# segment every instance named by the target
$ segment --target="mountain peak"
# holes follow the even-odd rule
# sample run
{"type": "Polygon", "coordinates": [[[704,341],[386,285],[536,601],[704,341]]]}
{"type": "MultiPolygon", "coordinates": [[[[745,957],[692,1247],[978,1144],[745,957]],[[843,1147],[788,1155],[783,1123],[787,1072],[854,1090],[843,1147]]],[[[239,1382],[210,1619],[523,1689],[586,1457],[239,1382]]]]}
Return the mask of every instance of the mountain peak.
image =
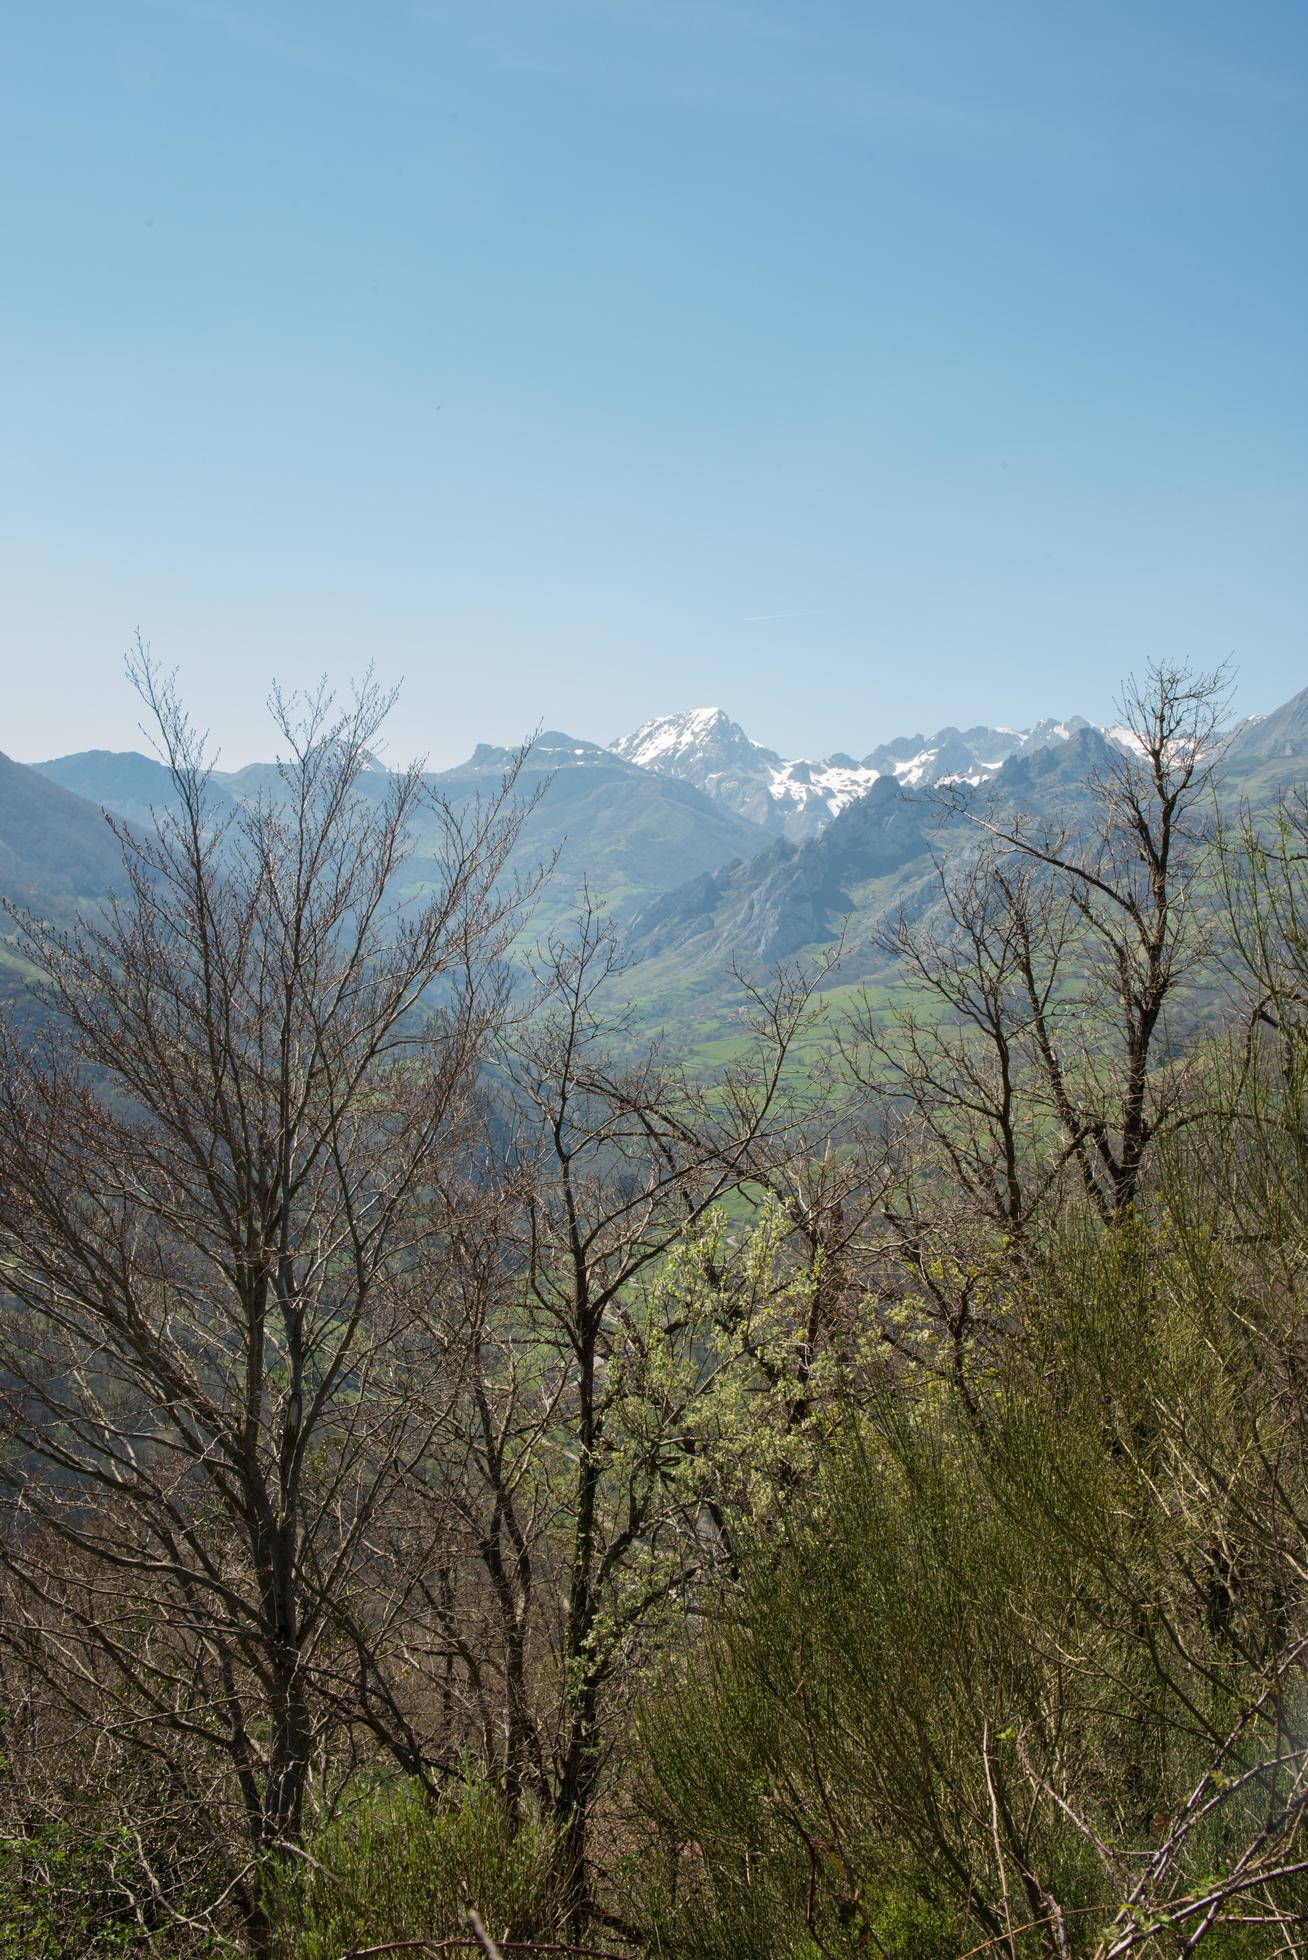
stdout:
{"type": "MultiPolygon", "coordinates": [[[[783,757],[753,740],[719,707],[703,707],[650,719],[611,746],[614,753],[637,766],[686,781],[774,834],[778,832],[797,842],[814,836],[883,777],[911,789],[958,781],[979,784],[993,778],[1009,759],[1073,745],[1093,725],[1080,716],[1044,719],[1027,728],[973,726],[964,731],[948,724],[929,739],[921,734],[889,740],[857,761],[844,750],[820,759],[783,757]]],[[[1128,729],[1099,730],[1114,747],[1130,750],[1135,745],[1128,729]]],[[[1274,730],[1279,740],[1293,741],[1293,733],[1274,730]]]]}
{"type": "Polygon", "coordinates": [[[632,733],[611,743],[612,750],[626,760],[666,773],[686,773],[676,765],[700,757],[719,765],[731,757],[739,761],[759,755],[778,762],[778,758],[745,735],[744,730],[719,707],[711,706],[651,718],[632,733]]]}
{"type": "Polygon", "coordinates": [[[795,840],[814,834],[842,807],[869,787],[875,776],[844,755],[824,761],[785,761],[774,751],[751,739],[739,724],[718,707],[704,707],[656,717],[611,745],[615,753],[633,764],[687,781],[772,833],[781,832],[795,840]]]}

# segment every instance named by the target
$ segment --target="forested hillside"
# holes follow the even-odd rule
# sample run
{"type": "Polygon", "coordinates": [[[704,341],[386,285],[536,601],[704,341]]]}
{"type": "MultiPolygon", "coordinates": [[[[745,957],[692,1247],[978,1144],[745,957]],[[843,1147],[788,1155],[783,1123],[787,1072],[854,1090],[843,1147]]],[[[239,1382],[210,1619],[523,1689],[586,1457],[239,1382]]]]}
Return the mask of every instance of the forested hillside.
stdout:
{"type": "MultiPolygon", "coordinates": [[[[12,943],[45,1000],[42,1040],[0,1034],[0,1258],[3,1262],[0,1950],[16,1960],[254,1954],[288,1960],[452,1950],[705,1960],[1292,1954],[1308,1943],[1308,1283],[1304,1223],[1308,1173],[1308,805],[1291,775],[1277,802],[1239,803],[1271,757],[1225,750],[1221,678],[1160,665],[1126,690],[1130,745],[1081,736],[1006,764],[985,796],[874,790],[803,845],[783,840],[644,915],[687,964],[709,931],[739,945],[733,1048],[709,1068],[637,1038],[623,939],[593,901],[530,913],[553,857],[538,759],[485,752],[456,780],[375,768],[385,696],[282,708],[283,769],[258,792],[215,781],[171,684],[146,661],[136,671],[168,767],[148,823],[123,828],[73,885],[117,901],[50,924],[10,904],[12,943]],[[876,989],[846,970],[838,920],[876,893],[876,989]]],[[[577,794],[592,815],[613,766],[583,754],[577,794]]],[[[90,806],[34,775],[70,828],[90,806]]]]}

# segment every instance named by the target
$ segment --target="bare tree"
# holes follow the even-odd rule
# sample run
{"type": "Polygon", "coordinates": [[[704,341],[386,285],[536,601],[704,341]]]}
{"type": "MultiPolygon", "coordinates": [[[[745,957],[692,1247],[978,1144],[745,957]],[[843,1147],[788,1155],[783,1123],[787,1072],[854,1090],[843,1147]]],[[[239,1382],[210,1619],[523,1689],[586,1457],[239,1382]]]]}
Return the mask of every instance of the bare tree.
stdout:
{"type": "Polygon", "coordinates": [[[339,712],[328,694],[271,702],[284,750],[277,790],[224,816],[217,810],[203,747],[168,680],[140,651],[131,671],[155,721],[178,801],[145,836],[120,825],[127,896],[68,934],[18,915],[19,943],[40,977],[50,1025],[39,1044],[0,1035],[0,1247],[5,1283],[5,1558],[19,1605],[4,1635],[89,1724],[163,1760],[196,1800],[195,1825],[230,1835],[233,1894],[258,1932],[257,1855],[299,1834],[311,1780],[333,1736],[366,1714],[372,1722],[406,1585],[363,1583],[375,1550],[369,1532],[427,1451],[450,1362],[418,1301],[431,1166],[460,1146],[477,1068],[505,1006],[501,959],[524,893],[505,872],[522,820],[510,776],[496,796],[458,810],[432,795],[416,765],[380,780],[363,772],[391,699],[368,681],[339,712]],[[395,894],[421,831],[431,884],[404,905],[395,894]]]}
{"type": "Polygon", "coordinates": [[[1148,1148],[1177,1107],[1173,1086],[1155,1064],[1160,1043],[1165,1047],[1165,1009],[1204,951],[1194,899],[1209,823],[1217,731],[1230,694],[1224,669],[1197,673],[1177,663],[1158,662],[1126,686],[1121,704],[1126,739],[1087,782],[1098,820],[1090,836],[1080,841],[1064,826],[1042,827],[978,813],[973,819],[1000,845],[1049,874],[1061,899],[1061,912],[1055,913],[1058,951],[1073,935],[1083,982],[1076,1012],[1094,1017],[1105,1052],[1101,1061],[1087,1045],[1074,1066],[1061,1054],[1050,1015],[1050,996],[1033,973],[1023,972],[1045,1093],[1092,1202],[1105,1219],[1122,1217],[1136,1201],[1148,1148]]]}
{"type": "Polygon", "coordinates": [[[1123,1218],[1137,1201],[1150,1148],[1183,1106],[1181,1075],[1169,1066],[1167,1012],[1205,949],[1204,922],[1196,900],[1226,676],[1161,663],[1124,690],[1122,746],[1110,748],[1085,785],[1089,823],[1078,827],[951,792],[947,807],[980,834],[981,850],[941,862],[935,918],[898,920],[881,942],[927,1007],[910,1006],[888,1028],[867,1008],[853,1018],[843,1043],[854,1071],[900,1103],[926,1148],[907,1152],[918,1174],[906,1188],[898,1222],[905,1244],[937,1242],[946,1222],[971,1221],[1007,1256],[1072,1179],[1104,1223],[1123,1218]]]}

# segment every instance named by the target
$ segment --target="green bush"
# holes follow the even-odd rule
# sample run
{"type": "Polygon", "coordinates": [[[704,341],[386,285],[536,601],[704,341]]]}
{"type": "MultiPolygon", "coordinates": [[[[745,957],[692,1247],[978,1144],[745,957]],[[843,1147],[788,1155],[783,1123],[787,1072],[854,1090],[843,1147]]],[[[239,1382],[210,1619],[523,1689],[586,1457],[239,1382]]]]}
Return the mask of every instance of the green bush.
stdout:
{"type": "MultiPolygon", "coordinates": [[[[129,1832],[125,1828],[86,1835],[65,1819],[42,1825],[25,1836],[0,1839],[0,1960],[139,1960],[177,1960],[182,1951],[174,1931],[152,1930],[142,1925],[134,1902],[152,1902],[150,1883],[129,1832]]],[[[184,1950],[189,1960],[220,1948],[188,1939],[184,1950]]]]}
{"type": "Polygon", "coordinates": [[[468,1905],[475,1906],[489,1930],[509,1938],[549,1937],[561,1919],[552,1870],[553,1835],[543,1820],[528,1817],[514,1826],[497,1791],[471,1780],[434,1804],[412,1781],[388,1782],[357,1793],[307,1845],[307,1856],[283,1858],[267,1875],[266,1903],[273,1927],[273,1960],[336,1960],[353,1947],[393,1940],[447,1937],[466,1930],[468,1905]]]}
{"type": "MultiPolygon", "coordinates": [[[[1060,1241],[1057,1272],[1024,1304],[1001,1365],[967,1392],[942,1381],[890,1389],[815,1483],[803,1526],[751,1553],[736,1608],[697,1642],[669,1691],[651,1697],[640,1729],[651,1761],[651,1817],[674,1854],[650,1915],[667,1960],[850,1960],[867,1952],[904,1960],[944,1960],[990,1941],[1009,1957],[1091,1953],[1139,1879],[1155,1925],[1253,1858],[1290,1867],[1299,1861],[1308,1591],[1298,1553],[1308,1509],[1308,1310],[1282,1283],[1260,1300],[1242,1247],[1240,1280],[1218,1242],[1170,1221],[1088,1244],[1060,1241]],[[1201,1784],[1208,1795],[1157,1879],[1149,1861],[1201,1784]]],[[[1202,1938],[1204,1955],[1286,1953],[1286,1929],[1308,1912],[1304,1875],[1291,1872],[1259,1888],[1257,1915],[1240,1892],[1202,1938]]],[[[1139,1952],[1176,1952],[1194,1917],[1139,1952]]]]}

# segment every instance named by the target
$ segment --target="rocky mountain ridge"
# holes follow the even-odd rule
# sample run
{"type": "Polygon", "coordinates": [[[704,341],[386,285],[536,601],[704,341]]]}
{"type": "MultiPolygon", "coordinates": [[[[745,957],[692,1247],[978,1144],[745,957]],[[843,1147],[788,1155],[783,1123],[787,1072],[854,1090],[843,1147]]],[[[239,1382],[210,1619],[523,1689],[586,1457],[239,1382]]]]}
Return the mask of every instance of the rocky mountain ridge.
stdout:
{"type": "MultiPolygon", "coordinates": [[[[722,972],[734,959],[764,967],[830,941],[853,919],[863,935],[872,919],[907,902],[912,910],[915,890],[934,898],[938,857],[974,847],[975,833],[928,784],[908,785],[886,770],[867,793],[843,809],[819,833],[798,843],[780,836],[747,860],[728,864],[656,897],[631,920],[627,940],[635,961],[673,962],[679,974],[722,972]]],[[[1108,766],[1112,752],[1104,733],[1083,723],[1065,738],[1011,755],[978,789],[997,806],[1049,818],[1091,814],[1087,778],[1108,766]]]]}
{"type": "Polygon", "coordinates": [[[947,725],[930,738],[920,733],[893,739],[859,758],[841,751],[820,759],[786,759],[753,739],[720,708],[705,708],[655,717],[610,745],[614,753],[643,768],[684,781],[770,832],[798,842],[815,836],[877,782],[890,777],[903,788],[920,789],[955,781],[978,785],[994,777],[1010,758],[1060,746],[1091,727],[1112,745],[1130,747],[1130,732],[1121,727],[1100,728],[1079,716],[1044,719],[1025,729],[979,725],[963,730],[947,725]]]}

